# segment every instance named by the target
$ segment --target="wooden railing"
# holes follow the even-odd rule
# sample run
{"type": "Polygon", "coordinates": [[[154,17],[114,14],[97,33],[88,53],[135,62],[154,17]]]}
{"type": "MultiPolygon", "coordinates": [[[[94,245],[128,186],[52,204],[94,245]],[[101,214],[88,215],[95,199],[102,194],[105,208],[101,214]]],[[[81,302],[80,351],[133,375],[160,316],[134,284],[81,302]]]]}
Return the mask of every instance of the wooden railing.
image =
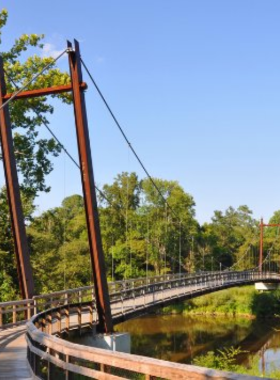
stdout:
{"type": "MultiPolygon", "coordinates": [[[[148,379],[152,378],[171,379],[246,379],[255,379],[251,377],[221,372],[192,366],[171,363],[154,359],[78,345],[61,339],[62,334],[75,329],[81,330],[87,327],[93,329],[98,325],[93,286],[85,287],[36,296],[29,300],[0,303],[0,327],[20,324],[27,320],[27,331],[28,357],[31,368],[36,376],[43,379],[68,379],[80,375],[100,379],[148,379]]],[[[280,275],[276,273],[247,271],[243,272],[210,272],[193,275],[171,275],[117,282],[109,284],[112,312],[115,324],[123,317],[130,318],[138,311],[143,311],[156,306],[179,299],[190,298],[204,293],[221,289],[227,287],[252,283],[260,281],[269,282],[280,282],[280,275]]]]}
{"type": "Polygon", "coordinates": [[[241,285],[250,284],[261,281],[268,282],[280,282],[280,274],[275,273],[251,271],[245,271],[243,272],[217,272],[213,273],[209,272],[194,276],[176,276],[167,281],[146,283],[144,282],[137,287],[127,286],[118,292],[111,294],[111,307],[113,317],[116,323],[122,320],[127,319],[155,307],[171,304],[176,300],[180,300],[189,299],[207,293],[229,287],[241,285]]]}
{"type": "Polygon", "coordinates": [[[31,316],[35,315],[41,311],[51,309],[62,305],[66,305],[91,301],[94,302],[94,290],[93,286],[88,286],[79,288],[35,296],[31,299],[15,301],[5,302],[0,303],[0,329],[19,325],[24,323],[29,320],[30,320],[31,316]]]}
{"type": "MultiPolygon", "coordinates": [[[[262,281],[280,281],[280,275],[276,273],[252,271],[236,272],[206,272],[198,274],[182,274],[157,276],[150,278],[144,278],[114,282],[109,284],[110,295],[113,318],[117,321],[119,317],[128,316],[135,311],[145,309],[151,306],[154,306],[180,298],[191,298],[207,292],[213,291],[231,286],[262,281]]],[[[94,286],[87,286],[74,289],[67,290],[36,296],[28,300],[15,301],[0,303],[0,328],[13,326],[24,323],[33,315],[43,311],[65,305],[80,303],[94,300],[94,286]]]]}
{"type": "Polygon", "coordinates": [[[0,303],[0,329],[4,327],[6,328],[22,324],[31,318],[34,313],[34,303],[33,299],[29,299],[25,300],[15,301],[4,302],[0,303]]]}
{"type": "Polygon", "coordinates": [[[48,294],[44,294],[37,296],[33,296],[34,306],[34,314],[37,314],[38,312],[57,307],[63,305],[69,304],[80,303],[95,300],[94,286],[86,286],[84,287],[77,288],[66,290],[60,291],[48,294]]]}
{"type": "Polygon", "coordinates": [[[188,365],[169,362],[136,355],[128,354],[79,345],[64,340],[50,334],[60,335],[63,332],[67,332],[72,329],[82,329],[90,324],[88,316],[91,312],[87,310],[88,305],[84,304],[82,305],[63,306],[53,310],[42,312],[32,318],[27,324],[28,359],[33,372],[36,377],[40,379],[80,379],[79,375],[85,376],[91,378],[104,380],[133,379],[167,379],[171,380],[176,379],[194,379],[198,380],[215,379],[219,380],[226,379],[230,380],[261,379],[261,378],[241,375],[188,365]]]}

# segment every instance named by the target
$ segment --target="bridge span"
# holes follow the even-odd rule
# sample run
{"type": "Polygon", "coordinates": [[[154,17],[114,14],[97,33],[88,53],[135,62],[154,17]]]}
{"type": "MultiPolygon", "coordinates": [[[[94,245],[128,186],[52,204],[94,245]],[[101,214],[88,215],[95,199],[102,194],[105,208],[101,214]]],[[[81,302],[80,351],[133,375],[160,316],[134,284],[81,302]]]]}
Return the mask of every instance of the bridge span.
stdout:
{"type": "MultiPolygon", "coordinates": [[[[136,378],[150,379],[154,378],[169,379],[252,379],[252,377],[228,373],[144,357],[77,345],[63,339],[71,330],[77,330],[81,333],[83,329],[91,329],[98,333],[98,317],[93,286],[84,287],[36,296],[31,299],[0,303],[0,378],[34,378],[47,379],[74,378],[79,375],[91,378],[102,379],[132,379],[136,378]],[[21,338],[26,330],[26,341],[21,338]],[[12,377],[6,377],[9,372],[12,377]]],[[[109,284],[110,300],[113,319],[114,324],[147,313],[164,306],[230,287],[239,286],[261,282],[280,283],[280,273],[252,271],[239,272],[209,272],[190,275],[186,274],[168,275],[114,282],[109,284]]]]}

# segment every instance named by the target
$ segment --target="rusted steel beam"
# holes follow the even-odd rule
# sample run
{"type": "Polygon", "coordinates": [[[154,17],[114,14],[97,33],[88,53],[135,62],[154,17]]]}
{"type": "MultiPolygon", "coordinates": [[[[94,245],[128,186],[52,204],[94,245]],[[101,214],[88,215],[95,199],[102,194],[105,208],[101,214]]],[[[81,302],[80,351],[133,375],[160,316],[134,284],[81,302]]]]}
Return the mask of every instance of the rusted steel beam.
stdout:
{"type": "Polygon", "coordinates": [[[280,225],[280,224],[261,224],[265,227],[279,227],[280,225]]]}
{"type": "MultiPolygon", "coordinates": [[[[18,94],[13,100],[17,100],[21,99],[38,97],[43,96],[62,93],[64,92],[68,92],[72,91],[72,84],[68,84],[70,85],[55,86],[46,88],[30,90],[28,91],[24,91],[18,94]]],[[[83,82],[79,84],[79,85],[82,90],[86,90],[88,85],[84,82],[83,82]]],[[[7,100],[13,96],[14,95],[10,93],[3,96],[3,101],[7,100]]]]}
{"type": "MultiPolygon", "coordinates": [[[[12,133],[8,106],[0,109],[0,130],[2,151],[8,198],[14,242],[19,280],[22,298],[27,299],[31,298],[34,294],[34,288],[32,272],[29,255],[26,232],[22,207],[15,159],[12,133]]],[[[0,107],[4,102],[3,96],[4,97],[6,93],[6,89],[2,57],[0,57],[0,107]]]]}
{"type": "Polygon", "coordinates": [[[262,272],[263,260],[263,226],[264,226],[263,222],[263,218],[261,218],[260,229],[260,245],[259,262],[259,271],[262,272]]]}
{"type": "MultiPolygon", "coordinates": [[[[90,250],[92,268],[94,280],[96,303],[99,320],[100,332],[109,333],[113,331],[113,327],[107,281],[106,276],[105,260],[102,247],[99,221],[92,163],[91,152],[84,94],[79,84],[82,82],[82,77],[79,44],[75,39],[75,51],[69,52],[69,64],[73,89],[73,98],[75,117],[79,156],[81,171],[81,177],[84,197],[87,225],[90,250]]],[[[72,49],[72,44],[68,41],[68,47],[72,49]]]]}

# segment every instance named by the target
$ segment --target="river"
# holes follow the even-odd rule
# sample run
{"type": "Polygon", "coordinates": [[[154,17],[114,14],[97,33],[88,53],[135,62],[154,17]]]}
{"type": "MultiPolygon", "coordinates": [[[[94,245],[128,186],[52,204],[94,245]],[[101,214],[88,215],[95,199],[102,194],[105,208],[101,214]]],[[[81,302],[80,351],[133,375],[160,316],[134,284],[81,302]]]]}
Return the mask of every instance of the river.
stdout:
{"type": "Polygon", "coordinates": [[[248,352],[240,356],[239,360],[239,364],[247,364],[250,356],[258,356],[260,370],[267,374],[272,370],[280,369],[280,321],[255,320],[244,318],[212,317],[177,315],[150,315],[128,321],[116,326],[116,330],[120,332],[129,332],[131,335],[131,353],[182,363],[190,364],[194,358],[207,352],[232,346],[239,347],[243,350],[248,352]]]}
{"type": "MultiPolygon", "coordinates": [[[[114,327],[117,332],[128,332],[131,336],[131,353],[180,363],[191,364],[193,359],[210,351],[232,347],[239,347],[246,352],[238,357],[238,363],[247,366],[251,358],[254,356],[260,371],[268,376],[271,371],[280,370],[280,319],[268,320],[261,320],[237,317],[233,318],[222,316],[209,316],[205,317],[200,315],[192,316],[181,314],[175,315],[149,315],[127,321],[114,327]]],[[[71,340],[77,343],[91,345],[91,335],[88,333],[80,337],[72,337],[71,340]]]]}

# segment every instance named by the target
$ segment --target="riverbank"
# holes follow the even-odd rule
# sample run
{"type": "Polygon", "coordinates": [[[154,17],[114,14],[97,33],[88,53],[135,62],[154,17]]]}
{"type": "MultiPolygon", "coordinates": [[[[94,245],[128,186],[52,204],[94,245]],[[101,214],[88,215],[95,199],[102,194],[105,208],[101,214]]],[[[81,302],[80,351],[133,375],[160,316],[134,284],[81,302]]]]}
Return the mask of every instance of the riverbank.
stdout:
{"type": "Polygon", "coordinates": [[[162,314],[177,314],[215,316],[240,316],[251,319],[256,318],[272,318],[280,316],[280,290],[269,291],[261,293],[255,290],[254,286],[245,286],[243,287],[233,288],[220,291],[192,299],[186,302],[165,307],[161,311],[162,314]]]}
{"type": "Polygon", "coordinates": [[[280,379],[279,373],[280,363],[280,319],[265,320],[258,318],[252,319],[236,316],[232,318],[228,316],[223,318],[192,315],[176,314],[178,315],[148,315],[129,320],[115,327],[118,332],[129,332],[131,336],[131,352],[134,354],[148,356],[179,363],[194,364],[211,368],[228,370],[251,375],[266,376],[271,378],[280,379]]]}

